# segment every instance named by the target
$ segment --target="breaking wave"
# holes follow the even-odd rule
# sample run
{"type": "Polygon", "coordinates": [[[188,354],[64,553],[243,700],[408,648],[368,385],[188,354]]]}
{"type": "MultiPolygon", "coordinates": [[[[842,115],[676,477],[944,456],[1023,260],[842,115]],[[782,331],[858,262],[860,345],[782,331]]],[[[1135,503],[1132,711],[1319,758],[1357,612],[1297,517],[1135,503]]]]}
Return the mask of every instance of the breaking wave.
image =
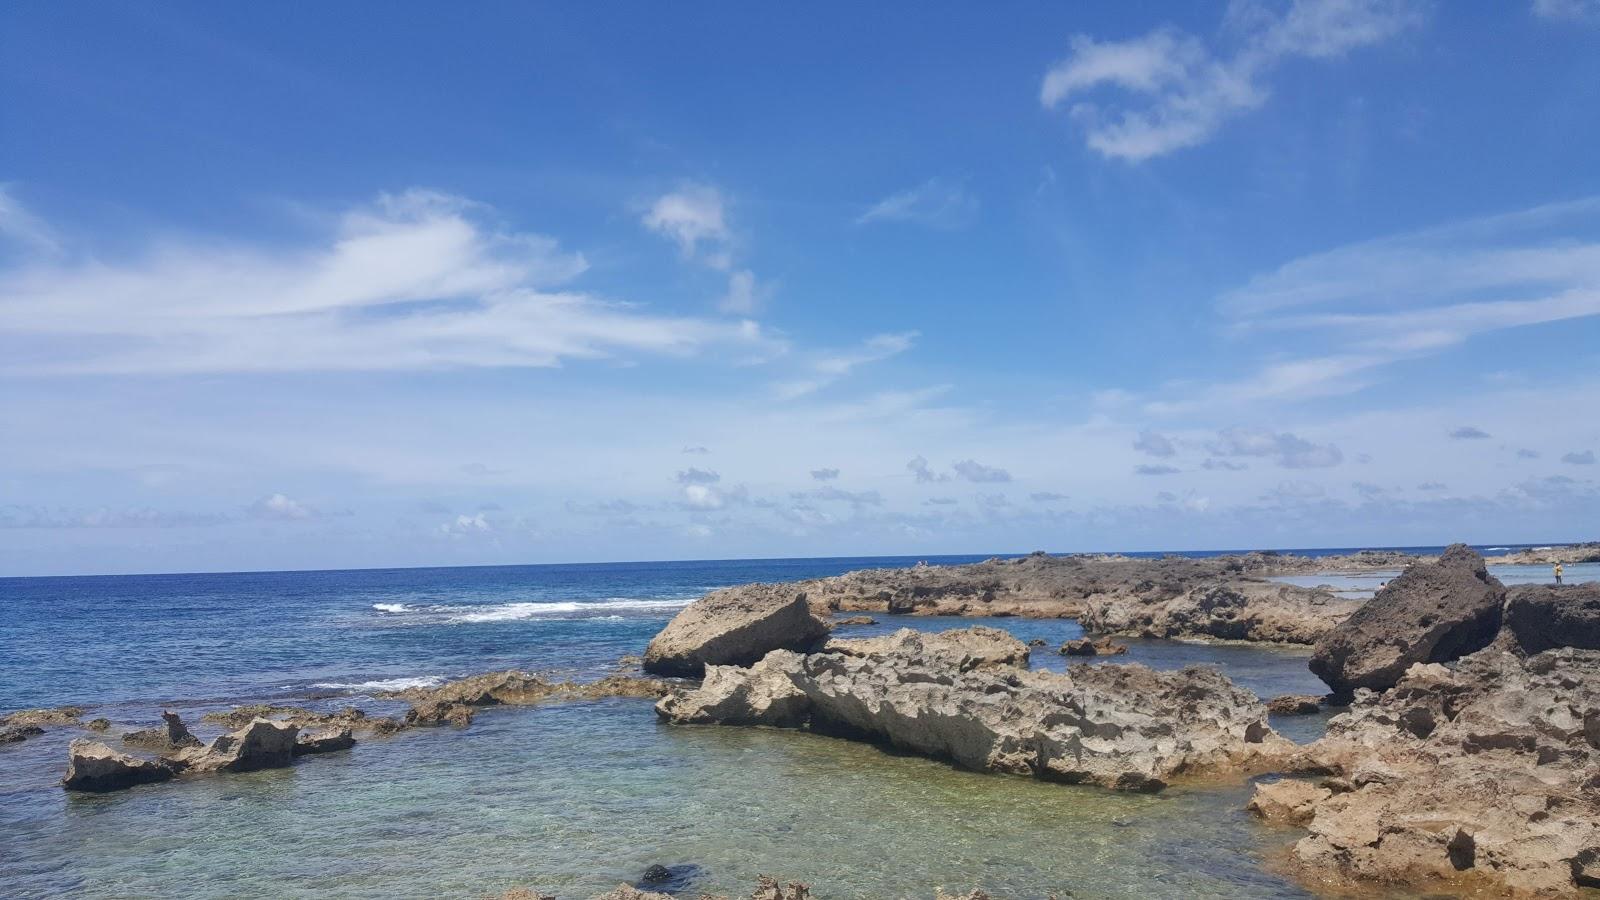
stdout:
{"type": "Polygon", "coordinates": [[[397,691],[415,688],[429,688],[442,684],[448,679],[444,676],[431,675],[377,680],[355,683],[315,683],[313,687],[323,689],[361,691],[397,691]]]}
{"type": "Polygon", "coordinates": [[[604,619],[611,620],[641,616],[655,616],[676,611],[689,604],[694,598],[658,599],[610,598],[596,601],[531,601],[486,605],[411,605],[400,603],[379,603],[370,605],[382,618],[417,624],[472,624],[547,619],[604,619]]]}

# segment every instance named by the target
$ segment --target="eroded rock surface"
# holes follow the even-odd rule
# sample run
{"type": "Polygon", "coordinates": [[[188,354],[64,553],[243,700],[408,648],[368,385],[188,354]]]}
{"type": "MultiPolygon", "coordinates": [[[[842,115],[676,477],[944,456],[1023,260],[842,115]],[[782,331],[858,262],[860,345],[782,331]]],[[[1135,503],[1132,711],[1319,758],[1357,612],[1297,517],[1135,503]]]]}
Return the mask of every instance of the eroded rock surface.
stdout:
{"type": "Polygon", "coordinates": [[[660,675],[699,677],[707,665],[751,665],[774,649],[802,650],[827,636],[829,626],[811,610],[805,590],[795,585],[750,584],[710,592],[678,613],[650,642],[644,655],[643,670],[660,675]]]}
{"type": "Polygon", "coordinates": [[[935,653],[959,671],[996,666],[1026,666],[1030,658],[1029,647],[1005,630],[985,626],[974,626],[931,634],[902,628],[891,634],[872,638],[850,639],[831,639],[822,646],[821,651],[856,657],[888,656],[912,652],[935,653]]]}
{"type": "Polygon", "coordinates": [[[1093,638],[1086,637],[1067,641],[1058,649],[1062,655],[1086,657],[1119,655],[1127,653],[1127,647],[1114,641],[1107,637],[1093,638]]]}
{"type": "Polygon", "coordinates": [[[866,652],[772,653],[753,668],[713,667],[701,688],[682,690],[657,704],[658,714],[671,722],[806,726],[820,731],[875,740],[970,768],[1139,791],[1159,790],[1177,776],[1248,769],[1279,758],[1293,746],[1267,727],[1265,706],[1213,669],[1195,667],[1176,672],[1157,672],[1140,665],[1078,666],[1067,674],[1031,671],[1006,664],[972,666],[961,637],[929,635],[905,629],[866,652]]]}
{"type": "Polygon", "coordinates": [[[61,785],[68,790],[88,792],[104,792],[122,789],[139,784],[160,782],[171,779],[176,773],[175,767],[168,763],[143,759],[119,752],[101,742],[81,739],[72,741],[69,750],[69,764],[61,785]]]}
{"type": "Polygon", "coordinates": [[[289,766],[293,760],[299,727],[292,723],[266,719],[256,719],[238,730],[219,736],[208,746],[184,751],[167,758],[181,769],[198,773],[215,772],[239,773],[289,766]]]}
{"type": "Polygon", "coordinates": [[[201,746],[202,742],[190,733],[176,712],[168,710],[161,714],[164,723],[161,727],[131,732],[122,736],[122,741],[126,744],[146,749],[162,751],[174,751],[201,746]]]}
{"type": "Polygon", "coordinates": [[[1375,597],[1318,640],[1309,666],[1338,696],[1348,696],[1357,688],[1382,690],[1394,685],[1412,664],[1453,660],[1489,645],[1499,631],[1505,588],[1487,573],[1483,557],[1463,544],[1449,547],[1437,562],[1414,564],[1376,593],[1375,597]]]}
{"type": "Polygon", "coordinates": [[[1308,834],[1293,851],[1312,878],[1424,885],[1470,873],[1522,893],[1565,894],[1593,884],[1595,860],[1600,859],[1600,650],[1556,649],[1525,658],[1490,648],[1462,659],[1453,666],[1417,663],[1386,693],[1359,691],[1350,711],[1333,719],[1326,736],[1308,748],[1308,765],[1338,775],[1324,782],[1337,791],[1315,801],[1308,834]]]}
{"type": "Polygon", "coordinates": [[[1519,652],[1531,654],[1563,646],[1600,650],[1600,583],[1592,582],[1578,585],[1522,585],[1507,590],[1503,613],[1502,636],[1519,652]]]}
{"type": "Polygon", "coordinates": [[[1273,714],[1287,716],[1316,714],[1320,711],[1323,698],[1311,695],[1281,695],[1271,699],[1267,703],[1268,711],[1273,714]]]}

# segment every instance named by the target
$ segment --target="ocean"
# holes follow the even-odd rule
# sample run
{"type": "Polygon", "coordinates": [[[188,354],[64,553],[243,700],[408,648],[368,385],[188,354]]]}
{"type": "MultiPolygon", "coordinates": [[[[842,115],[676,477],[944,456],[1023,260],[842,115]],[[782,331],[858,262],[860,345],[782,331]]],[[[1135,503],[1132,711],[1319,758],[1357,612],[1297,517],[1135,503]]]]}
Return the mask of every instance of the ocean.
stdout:
{"type": "MultiPolygon", "coordinates": [[[[831,738],[758,729],[669,727],[658,723],[647,700],[616,699],[482,712],[469,730],[415,729],[277,771],[183,780],[100,796],[69,795],[58,787],[68,741],[85,733],[66,727],[0,750],[0,897],[168,897],[173,896],[480,897],[525,884],[579,899],[638,877],[650,864],[690,867],[692,891],[747,892],[759,872],[812,882],[820,898],[930,898],[936,887],[1027,899],[1070,888],[1076,896],[1306,897],[1305,891],[1273,873],[1272,862],[1293,836],[1260,826],[1242,812],[1248,785],[1184,786],[1146,797],[958,771],[947,765],[831,738]]],[[[0,579],[0,711],[72,703],[121,725],[152,726],[163,708],[178,709],[202,738],[201,713],[265,700],[327,708],[353,703],[378,711],[370,693],[510,667],[586,680],[611,672],[622,656],[638,653],[673,613],[709,589],[752,581],[787,581],[917,562],[912,556],[259,573],[0,579]]],[[[1321,693],[1304,650],[1130,639],[1127,660],[1163,668],[1212,663],[1258,694],[1321,693]]],[[[1072,620],[884,618],[880,624],[842,629],[841,635],[871,635],[906,626],[935,631],[982,622],[1049,643],[1035,652],[1036,667],[1063,668],[1054,647],[1082,632],[1072,620]]],[[[1296,741],[1315,738],[1323,716],[1275,722],[1296,741]]],[[[1600,579],[1600,566],[1570,566],[1570,581],[1600,579]]],[[[1495,567],[1505,580],[1539,580],[1543,573],[1495,567]]],[[[1359,593],[1372,585],[1329,577],[1313,579],[1359,593]]],[[[925,557],[934,564],[978,561],[973,557],[925,557]]]]}

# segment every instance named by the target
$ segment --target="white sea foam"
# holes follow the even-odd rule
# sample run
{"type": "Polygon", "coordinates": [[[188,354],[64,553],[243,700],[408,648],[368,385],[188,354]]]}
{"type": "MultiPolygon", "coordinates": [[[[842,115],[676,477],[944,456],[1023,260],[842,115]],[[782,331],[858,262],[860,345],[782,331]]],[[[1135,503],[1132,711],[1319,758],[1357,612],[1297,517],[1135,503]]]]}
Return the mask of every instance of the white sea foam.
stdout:
{"type": "Polygon", "coordinates": [[[403,613],[409,611],[410,607],[402,603],[374,603],[371,607],[379,612],[388,613],[403,613]]]}
{"type": "Polygon", "coordinates": [[[444,676],[430,675],[425,676],[394,678],[355,683],[315,683],[313,687],[324,689],[360,691],[397,691],[415,688],[429,688],[443,683],[448,679],[444,676]]]}
{"type": "Polygon", "coordinates": [[[445,621],[450,624],[464,624],[522,620],[550,617],[610,618],[622,611],[641,613],[682,608],[690,600],[652,600],[615,598],[607,600],[591,602],[566,601],[520,602],[475,608],[456,607],[457,612],[445,621]]]}

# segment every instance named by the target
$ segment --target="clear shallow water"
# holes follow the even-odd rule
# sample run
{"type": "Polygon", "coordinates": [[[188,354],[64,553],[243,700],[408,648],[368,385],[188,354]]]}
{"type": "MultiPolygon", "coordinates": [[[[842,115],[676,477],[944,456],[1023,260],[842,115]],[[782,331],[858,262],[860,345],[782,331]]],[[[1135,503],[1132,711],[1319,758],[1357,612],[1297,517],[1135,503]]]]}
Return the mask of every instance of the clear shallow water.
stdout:
{"type": "MultiPolygon", "coordinates": [[[[521,883],[580,897],[635,877],[652,863],[695,863],[707,873],[693,888],[738,893],[761,871],[813,882],[824,897],[930,897],[936,885],[1026,899],[1069,888],[1079,897],[1166,896],[1269,897],[1302,895],[1300,889],[1263,871],[1261,860],[1293,836],[1253,823],[1241,810],[1248,786],[1185,787],[1148,797],[970,773],[848,742],[790,732],[661,726],[644,700],[611,701],[483,712],[470,730],[416,730],[273,772],[178,781],[104,796],[68,795],[57,786],[73,728],[0,749],[0,896],[166,897],[279,896],[476,897],[521,883]]],[[[78,702],[124,726],[152,725],[161,706],[178,708],[204,739],[216,734],[197,722],[207,709],[266,699],[383,709],[361,697],[386,685],[513,667],[593,678],[642,647],[676,609],[709,588],[755,580],[794,580],[914,559],[852,559],[0,580],[0,710],[78,702]]],[[[1211,662],[1260,695],[1323,692],[1305,667],[1306,651],[1130,639],[1127,660],[1164,668],[1211,662]]],[[[1055,647],[1082,632],[1071,620],[882,618],[880,624],[840,630],[864,636],[906,626],[936,631],[982,622],[1049,643],[1033,652],[1036,667],[1064,668],[1055,647]]],[[[1310,716],[1274,723],[1297,741],[1315,737],[1325,720],[1310,716]]]]}
{"type": "MultiPolygon", "coordinates": [[[[1329,587],[1339,596],[1355,599],[1370,598],[1381,585],[1401,574],[1399,570],[1384,570],[1371,572],[1348,574],[1316,574],[1272,577],[1268,580],[1308,587],[1329,587]]],[[[1526,584],[1553,583],[1552,567],[1545,565],[1489,565],[1488,572],[1507,586],[1526,584]]],[[[1600,563],[1578,563],[1564,566],[1563,581],[1567,584],[1573,584],[1600,581],[1600,563]]]]}

